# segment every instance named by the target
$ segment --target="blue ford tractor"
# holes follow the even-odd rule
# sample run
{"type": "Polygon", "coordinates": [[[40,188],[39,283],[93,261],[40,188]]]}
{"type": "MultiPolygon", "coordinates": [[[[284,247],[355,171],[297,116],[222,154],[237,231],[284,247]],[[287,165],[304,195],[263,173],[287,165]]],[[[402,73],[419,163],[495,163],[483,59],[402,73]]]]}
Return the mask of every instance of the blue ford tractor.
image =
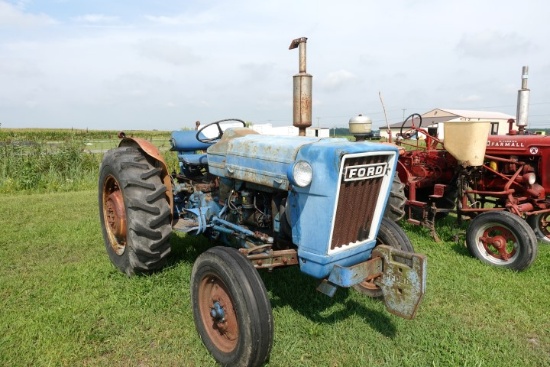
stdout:
{"type": "Polygon", "coordinates": [[[396,169],[398,150],[392,146],[366,142],[351,142],[346,139],[306,137],[306,128],[311,125],[311,76],[305,72],[305,37],[293,41],[290,48],[300,48],[300,73],[294,76],[294,125],[298,128],[299,136],[266,136],[246,127],[245,121],[233,119],[217,121],[194,131],[177,131],[172,133],[172,150],[177,152],[180,172],[170,174],[158,149],[146,140],[123,137],[118,147],[106,153],[100,169],[99,186],[100,216],[107,253],[114,266],[129,275],[161,268],[170,252],[170,236],[173,231],[206,236],[219,244],[202,253],[195,261],[191,277],[191,295],[196,328],[206,348],[222,366],[257,366],[267,361],[273,342],[273,316],[267,292],[257,270],[299,265],[301,271],[319,280],[319,291],[332,297],[338,287],[351,287],[368,296],[383,298],[389,312],[409,319],[414,317],[425,290],[426,280],[426,257],[414,252],[411,242],[401,228],[384,214],[396,169]]]}

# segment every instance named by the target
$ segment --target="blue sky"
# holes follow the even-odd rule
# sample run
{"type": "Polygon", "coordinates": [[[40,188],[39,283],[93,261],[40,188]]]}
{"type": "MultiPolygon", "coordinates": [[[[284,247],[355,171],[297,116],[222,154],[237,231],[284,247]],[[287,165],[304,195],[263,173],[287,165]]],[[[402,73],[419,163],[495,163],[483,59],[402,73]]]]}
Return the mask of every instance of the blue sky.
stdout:
{"type": "Polygon", "coordinates": [[[313,75],[313,125],[325,127],[345,127],[349,118],[359,113],[371,116],[375,126],[386,124],[379,94],[383,99],[389,121],[393,124],[412,112],[424,113],[434,108],[486,110],[515,114],[522,66],[529,66],[529,87],[531,91],[530,128],[550,127],[550,22],[550,3],[542,0],[511,1],[507,0],[464,1],[407,0],[401,1],[360,0],[346,1],[258,1],[246,0],[164,1],[0,0],[0,122],[2,127],[38,127],[108,129],[153,129],[170,130],[193,126],[196,119],[204,123],[225,118],[238,118],[257,123],[271,123],[276,126],[292,124],[292,76],[298,72],[298,53],[287,49],[293,38],[307,36],[307,71],[313,75]]]}

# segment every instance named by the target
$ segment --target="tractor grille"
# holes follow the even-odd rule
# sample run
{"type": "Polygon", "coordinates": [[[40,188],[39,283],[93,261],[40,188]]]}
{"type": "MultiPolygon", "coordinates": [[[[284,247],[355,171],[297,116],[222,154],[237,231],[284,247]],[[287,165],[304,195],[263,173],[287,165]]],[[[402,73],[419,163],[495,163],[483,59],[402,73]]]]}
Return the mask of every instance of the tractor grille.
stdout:
{"type": "MultiPolygon", "coordinates": [[[[368,167],[379,167],[388,161],[388,156],[384,155],[377,155],[375,156],[365,156],[349,158],[344,157],[344,166],[342,170],[342,176],[340,179],[340,187],[330,249],[333,250],[344,247],[356,242],[368,239],[372,224],[377,203],[383,180],[383,176],[373,177],[362,177],[357,172],[364,173],[368,167]],[[359,167],[362,169],[357,169],[353,167],[359,167]],[[351,174],[347,172],[353,170],[351,174]]],[[[383,169],[383,175],[388,170],[386,165],[383,169]]]]}

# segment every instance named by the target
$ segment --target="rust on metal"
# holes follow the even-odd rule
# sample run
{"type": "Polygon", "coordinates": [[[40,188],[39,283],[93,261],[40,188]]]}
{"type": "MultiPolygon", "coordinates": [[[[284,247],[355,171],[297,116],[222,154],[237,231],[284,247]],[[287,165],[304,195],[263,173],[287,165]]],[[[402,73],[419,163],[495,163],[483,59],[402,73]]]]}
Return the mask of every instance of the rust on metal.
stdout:
{"type": "Polygon", "coordinates": [[[105,221],[110,244],[114,252],[118,255],[122,255],[125,250],[127,239],[127,226],[125,208],[123,196],[118,183],[114,177],[110,176],[106,180],[103,187],[103,214],[105,221]]]}
{"type": "Polygon", "coordinates": [[[407,319],[411,319],[415,317],[418,307],[425,293],[426,288],[427,264],[427,259],[425,255],[398,250],[386,245],[379,245],[373,251],[372,256],[382,258],[384,263],[383,275],[374,282],[379,286],[382,290],[386,307],[389,312],[393,314],[407,319]]]}
{"type": "Polygon", "coordinates": [[[237,347],[239,332],[239,327],[236,312],[236,308],[229,291],[222,280],[218,277],[213,275],[204,277],[199,284],[197,301],[199,305],[199,310],[202,321],[205,326],[205,330],[211,340],[217,348],[226,353],[233,351],[237,347]],[[213,314],[213,310],[222,309],[222,315],[213,314]]]}
{"type": "MultiPolygon", "coordinates": [[[[369,236],[379,193],[382,187],[383,177],[373,178],[374,179],[342,182],[341,183],[338,200],[338,205],[334,221],[334,231],[330,247],[332,249],[340,248],[354,242],[366,240],[369,236]],[[358,212],[349,209],[357,207],[363,208],[358,212]]],[[[368,156],[346,159],[345,166],[364,165],[386,162],[387,156],[379,155],[381,156],[368,156]]]]}
{"type": "Polygon", "coordinates": [[[345,268],[335,264],[336,271],[332,271],[329,281],[330,281],[336,284],[340,284],[344,286],[349,286],[355,284],[372,282],[375,279],[383,275],[383,260],[379,257],[373,256],[371,259],[345,268]],[[340,271],[345,269],[345,271],[340,271]]]}
{"type": "Polygon", "coordinates": [[[268,250],[263,252],[253,253],[258,249],[246,249],[242,248],[238,250],[244,255],[251,261],[255,268],[260,269],[266,269],[271,270],[277,267],[289,266],[298,264],[298,260],[297,251],[293,249],[283,250],[268,250]]]}
{"type": "Polygon", "coordinates": [[[312,75],[308,74],[306,70],[306,51],[307,37],[302,37],[292,40],[289,50],[299,48],[299,73],[293,76],[293,125],[299,129],[299,136],[306,136],[306,129],[312,125],[312,75]]]}
{"type": "Polygon", "coordinates": [[[160,152],[156,146],[150,142],[146,140],[141,138],[131,137],[127,137],[124,132],[120,132],[118,137],[123,137],[119,144],[119,147],[130,146],[137,146],[143,150],[147,155],[155,159],[159,163],[161,170],[161,178],[166,188],[166,194],[170,207],[170,213],[171,221],[173,221],[173,209],[174,205],[173,192],[171,177],[168,171],[167,165],[160,152]]]}
{"type": "Polygon", "coordinates": [[[301,38],[297,38],[292,41],[289,47],[289,50],[294,49],[298,47],[300,43],[305,42],[307,41],[307,37],[299,37],[301,38]]]}

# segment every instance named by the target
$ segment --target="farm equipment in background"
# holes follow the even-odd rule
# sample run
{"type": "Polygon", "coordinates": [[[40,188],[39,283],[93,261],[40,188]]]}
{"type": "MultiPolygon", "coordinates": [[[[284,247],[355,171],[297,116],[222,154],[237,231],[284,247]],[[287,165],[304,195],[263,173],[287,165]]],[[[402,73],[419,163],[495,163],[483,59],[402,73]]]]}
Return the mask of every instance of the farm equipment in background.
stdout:
{"type": "Polygon", "coordinates": [[[439,140],[434,127],[422,128],[422,116],[414,114],[404,120],[400,134],[425,136],[425,147],[418,142],[412,144],[401,141],[396,142],[409,150],[402,150],[398,164],[398,177],[405,186],[405,194],[407,198],[406,219],[410,223],[422,225],[429,229],[434,239],[439,240],[435,228],[435,220],[455,211],[459,220],[470,219],[466,235],[466,243],[469,251],[472,255],[489,264],[519,270],[527,268],[535,259],[538,246],[537,239],[550,243],[550,201],[547,196],[550,191],[550,139],[545,136],[529,134],[525,128],[527,124],[528,91],[526,83],[527,68],[523,67],[522,86],[518,94],[517,131],[513,129],[514,120],[509,121],[509,131],[507,135],[489,135],[489,122],[444,122],[444,141],[439,140]],[[412,119],[412,126],[403,131],[408,119],[412,119]]]}
{"type": "Polygon", "coordinates": [[[389,312],[405,318],[413,318],[426,289],[426,256],[414,252],[410,240],[396,223],[383,216],[396,170],[398,151],[396,147],[366,142],[350,142],[346,139],[305,137],[305,129],[311,125],[311,75],[306,73],[306,37],[293,40],[290,49],[299,48],[299,74],[294,76],[294,97],[293,120],[300,133],[295,137],[264,136],[246,127],[244,121],[236,119],[216,121],[195,131],[176,131],[172,133],[172,150],[177,153],[180,171],[170,174],[162,156],[153,145],[142,139],[124,137],[118,147],[106,153],[101,166],[99,181],[99,210],[106,250],[112,263],[121,271],[129,275],[161,268],[170,252],[170,236],[173,230],[193,235],[204,235],[220,245],[203,252],[195,261],[191,277],[191,291],[194,320],[203,343],[216,360],[223,365],[259,365],[268,358],[273,340],[273,316],[267,293],[257,269],[271,270],[287,266],[299,266],[302,272],[320,280],[318,290],[332,297],[338,287],[352,287],[368,296],[383,298],[389,312]],[[227,128],[228,122],[242,126],[227,128]]]}

